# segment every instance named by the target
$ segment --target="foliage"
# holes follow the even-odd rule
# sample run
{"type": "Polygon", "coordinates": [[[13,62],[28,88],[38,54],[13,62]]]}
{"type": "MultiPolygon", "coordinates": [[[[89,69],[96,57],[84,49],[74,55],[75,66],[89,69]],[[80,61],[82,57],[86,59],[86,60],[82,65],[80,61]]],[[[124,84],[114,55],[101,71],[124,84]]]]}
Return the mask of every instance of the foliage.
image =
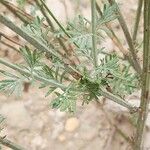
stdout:
{"type": "MultiPolygon", "coordinates": [[[[31,20],[29,24],[22,25],[22,32],[33,37],[41,46],[39,49],[33,41],[32,45],[28,44],[23,47],[21,47],[19,51],[23,58],[25,62],[15,65],[19,66],[19,70],[21,69],[27,73],[25,74],[21,71],[19,75],[15,75],[2,70],[1,73],[6,76],[6,79],[0,81],[0,90],[6,92],[4,91],[9,91],[9,95],[16,91],[21,92],[23,82],[26,80],[31,81],[36,80],[40,81],[40,88],[47,88],[48,90],[45,95],[47,98],[51,93],[56,94],[57,98],[51,101],[52,108],[56,108],[62,111],[67,111],[75,113],[76,109],[76,102],[79,96],[81,96],[83,100],[83,104],[87,102],[87,104],[93,100],[98,100],[101,95],[100,91],[101,87],[105,88],[105,89],[113,94],[123,97],[128,94],[130,94],[137,88],[138,84],[138,79],[135,73],[133,73],[131,66],[120,60],[117,55],[113,54],[106,54],[103,60],[99,60],[97,67],[93,67],[95,58],[92,57],[93,45],[92,40],[93,36],[92,27],[92,23],[84,17],[80,15],[73,20],[68,22],[67,27],[65,28],[59,24],[55,17],[55,21],[60,28],[60,33],[53,30],[44,22],[48,16],[43,13],[43,17],[41,18],[38,16],[31,20]],[[71,64],[68,57],[73,57],[61,51],[62,50],[56,41],[59,39],[63,40],[60,43],[62,42],[66,44],[65,42],[69,43],[67,49],[72,50],[73,54],[80,62],[80,64],[71,64]],[[83,57],[87,59],[87,63],[84,62],[83,57]],[[61,92],[55,92],[61,87],[61,92]],[[77,79],[75,75],[79,76],[77,79]],[[55,84],[51,85],[50,82],[55,84]],[[45,49],[42,49],[43,45],[45,49]]],[[[104,6],[101,17],[97,16],[96,21],[96,33],[95,37],[97,40],[97,59],[101,54],[103,49],[106,49],[100,45],[101,41],[104,37],[103,31],[107,33],[106,24],[112,21],[118,17],[116,14],[117,10],[117,5],[115,4],[111,5],[107,3],[104,6]]],[[[41,7],[46,9],[43,1],[39,0],[41,7]]],[[[19,0],[18,3],[23,6],[25,0],[19,0]]],[[[52,13],[49,11],[44,12],[52,16],[52,13]]],[[[15,70],[15,66],[11,69],[15,70]]]]}

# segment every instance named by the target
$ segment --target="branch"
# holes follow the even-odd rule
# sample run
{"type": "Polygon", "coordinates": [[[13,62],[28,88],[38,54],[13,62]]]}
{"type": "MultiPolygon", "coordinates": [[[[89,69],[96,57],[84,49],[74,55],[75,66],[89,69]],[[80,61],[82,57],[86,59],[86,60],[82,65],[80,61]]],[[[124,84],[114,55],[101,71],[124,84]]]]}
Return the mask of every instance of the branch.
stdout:
{"type": "MultiPolygon", "coordinates": [[[[31,73],[28,71],[24,70],[18,66],[11,63],[1,58],[0,59],[0,64],[2,64],[20,73],[21,74],[23,74],[29,77],[31,77],[31,73]]],[[[36,74],[34,72],[32,76],[35,78],[33,79],[35,79],[42,82],[46,83],[50,83],[49,84],[54,86],[57,87],[61,88],[62,89],[66,89],[67,87],[62,84],[57,82],[57,81],[51,79],[47,79],[39,76],[36,74]]]]}
{"type": "Polygon", "coordinates": [[[137,33],[139,25],[141,15],[143,3],[143,0],[138,0],[138,8],[137,9],[135,22],[134,26],[133,37],[132,38],[133,42],[135,42],[137,37],[137,33]]]}
{"type": "MultiPolygon", "coordinates": [[[[106,32],[106,34],[110,37],[113,42],[123,54],[124,55],[124,59],[127,60],[129,61],[127,62],[129,62],[132,67],[133,65],[133,67],[135,70],[136,71],[137,71],[134,66],[134,62],[134,61],[130,55],[129,51],[128,50],[124,48],[119,39],[111,27],[110,23],[107,23],[105,24],[109,32],[106,32]]],[[[102,16],[102,12],[100,8],[96,2],[96,8],[100,16],[102,16]]]]}
{"type": "Polygon", "coordinates": [[[97,49],[96,44],[97,46],[96,30],[96,17],[97,19],[96,12],[96,1],[95,0],[91,0],[91,9],[92,23],[92,54],[94,62],[95,69],[98,65],[97,58],[97,49]]]}
{"type": "MultiPolygon", "coordinates": [[[[30,35],[22,30],[22,29],[17,26],[11,21],[4,16],[0,14],[0,22],[12,30],[23,38],[36,48],[41,51],[49,53],[56,57],[60,60],[62,60],[62,59],[58,53],[53,51],[54,50],[50,50],[47,46],[43,45],[43,43],[41,43],[41,42],[30,35]]],[[[64,62],[63,62],[66,67],[67,67],[70,74],[74,77],[74,73],[79,79],[81,76],[81,74],[73,67],[69,65],[64,62]]]]}
{"type": "Polygon", "coordinates": [[[130,34],[126,23],[123,16],[117,3],[114,1],[116,0],[108,0],[111,5],[114,4],[116,4],[117,5],[117,13],[116,13],[119,17],[118,16],[118,20],[121,26],[123,31],[129,47],[132,57],[133,61],[133,64],[135,69],[139,74],[140,76],[141,72],[141,67],[138,61],[136,53],[136,49],[135,49],[133,41],[130,34]]]}
{"type": "Polygon", "coordinates": [[[129,113],[133,113],[137,112],[138,108],[133,106],[123,99],[107,91],[103,88],[100,89],[100,94],[105,97],[109,99],[110,100],[111,100],[116,103],[126,108],[131,112],[129,113]]]}
{"type": "Polygon", "coordinates": [[[12,142],[11,141],[6,139],[2,137],[0,137],[0,144],[1,144],[14,150],[26,150],[24,148],[12,142]]]}
{"type": "Polygon", "coordinates": [[[143,65],[142,82],[142,92],[141,97],[140,110],[138,115],[137,128],[135,140],[135,150],[142,150],[143,148],[143,136],[145,127],[145,123],[147,118],[148,112],[148,108],[150,100],[150,10],[150,0],[145,0],[144,3],[144,48],[143,61],[143,65]]]}

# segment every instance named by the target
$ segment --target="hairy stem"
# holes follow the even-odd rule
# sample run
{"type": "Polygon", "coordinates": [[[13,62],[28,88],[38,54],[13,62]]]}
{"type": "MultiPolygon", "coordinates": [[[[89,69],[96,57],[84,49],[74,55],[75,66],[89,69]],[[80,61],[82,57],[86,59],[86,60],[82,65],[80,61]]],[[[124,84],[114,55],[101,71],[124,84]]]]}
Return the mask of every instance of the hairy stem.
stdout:
{"type": "Polygon", "coordinates": [[[137,111],[137,107],[135,107],[130,104],[126,101],[119,97],[107,91],[103,88],[100,89],[100,94],[105,97],[118,104],[126,108],[131,112],[129,113],[133,113],[137,111]]]}
{"type": "Polygon", "coordinates": [[[1,144],[14,150],[26,150],[24,148],[16,144],[5,138],[1,137],[0,138],[0,144],[1,144]]]}
{"type": "Polygon", "coordinates": [[[91,9],[92,23],[92,54],[95,68],[96,68],[98,64],[97,59],[97,46],[96,48],[97,43],[97,39],[96,36],[97,38],[96,33],[96,17],[97,19],[96,12],[96,0],[91,0],[91,9]]]}
{"type": "MultiPolygon", "coordinates": [[[[106,26],[109,32],[106,33],[111,39],[113,42],[118,48],[122,53],[124,55],[124,59],[127,60],[129,61],[127,62],[129,62],[132,67],[133,65],[134,70],[135,69],[134,64],[134,60],[132,59],[128,50],[124,48],[122,44],[117,36],[111,27],[110,23],[107,23],[106,26]]],[[[103,13],[102,12],[100,8],[96,2],[96,8],[100,16],[102,16],[103,13]]]]}
{"type": "MultiPolygon", "coordinates": [[[[46,19],[53,32],[55,32],[55,28],[52,22],[45,11],[44,7],[43,6],[39,1],[40,0],[37,0],[35,1],[37,5],[40,9],[43,15],[46,19]]],[[[68,51],[63,41],[59,38],[57,38],[57,39],[59,43],[62,47],[67,54],[68,52],[68,51]]]]}
{"type": "MultiPolygon", "coordinates": [[[[23,69],[18,66],[11,63],[1,58],[0,59],[0,64],[2,64],[20,73],[21,74],[23,74],[29,77],[31,77],[31,73],[28,71],[23,69]]],[[[59,83],[56,81],[49,79],[44,78],[39,76],[39,75],[33,73],[32,77],[33,76],[36,80],[46,83],[50,83],[49,84],[54,86],[57,87],[61,88],[62,89],[66,89],[66,88],[63,84],[59,83]]]]}
{"type": "MultiPolygon", "coordinates": [[[[59,54],[55,51],[55,52],[46,46],[38,40],[22,30],[22,29],[17,26],[11,21],[4,16],[0,14],[0,22],[12,30],[23,38],[31,44],[36,48],[41,51],[50,53],[51,54],[56,57],[60,60],[62,60],[62,59],[59,54]]],[[[73,76],[73,75],[75,75],[70,73],[75,73],[77,77],[78,76],[80,79],[81,75],[76,69],[69,65],[64,62],[63,61],[64,65],[68,68],[70,74],[73,76]]]]}
{"type": "Polygon", "coordinates": [[[145,0],[144,3],[144,44],[143,61],[143,65],[142,82],[142,92],[141,97],[140,110],[138,115],[137,128],[135,140],[135,150],[143,150],[143,135],[145,127],[145,124],[148,112],[148,108],[150,100],[150,10],[150,0],[145,0]]]}
{"type": "Polygon", "coordinates": [[[42,4],[45,8],[49,14],[54,20],[63,32],[70,38],[71,37],[65,29],[60,23],[51,11],[44,2],[43,0],[40,0],[42,4]]]}
{"type": "Polygon", "coordinates": [[[108,0],[111,5],[116,4],[117,6],[117,10],[116,14],[120,17],[118,17],[118,22],[119,20],[120,26],[121,26],[123,31],[129,47],[132,57],[133,61],[134,68],[140,75],[141,73],[141,67],[138,61],[136,53],[136,49],[135,49],[133,41],[130,34],[125,20],[124,19],[124,18],[121,12],[119,7],[115,1],[116,0],[108,0]]]}
{"type": "Polygon", "coordinates": [[[132,38],[133,42],[135,42],[136,41],[138,29],[141,15],[143,3],[143,0],[138,0],[138,6],[136,14],[135,24],[134,25],[133,37],[132,38]]]}

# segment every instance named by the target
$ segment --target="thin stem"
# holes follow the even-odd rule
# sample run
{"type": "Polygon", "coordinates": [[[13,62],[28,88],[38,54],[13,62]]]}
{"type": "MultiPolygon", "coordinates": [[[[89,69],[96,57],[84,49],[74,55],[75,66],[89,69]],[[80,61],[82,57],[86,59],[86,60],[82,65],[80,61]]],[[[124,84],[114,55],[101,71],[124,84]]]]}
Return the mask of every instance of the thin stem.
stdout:
{"type": "Polygon", "coordinates": [[[143,4],[143,0],[138,0],[138,8],[137,9],[135,22],[134,27],[133,36],[132,39],[134,43],[136,41],[138,29],[141,16],[142,8],[143,4]]]}
{"type": "Polygon", "coordinates": [[[119,22],[121,26],[123,31],[129,47],[132,57],[133,61],[134,68],[139,74],[140,76],[141,72],[141,67],[138,61],[136,53],[136,49],[135,49],[133,41],[130,34],[125,20],[122,14],[118,5],[115,1],[116,0],[108,0],[111,5],[115,4],[117,6],[117,10],[116,14],[119,16],[118,19],[119,22]]]}
{"type": "MultiPolygon", "coordinates": [[[[23,69],[18,66],[11,63],[1,58],[0,59],[0,63],[14,70],[19,72],[20,73],[25,75],[29,77],[31,77],[31,73],[30,72],[23,69]]],[[[67,87],[60,83],[59,83],[56,81],[49,79],[48,79],[41,77],[38,75],[34,73],[33,73],[32,77],[33,75],[34,78],[35,79],[42,82],[46,83],[50,83],[49,84],[54,86],[57,87],[61,88],[62,89],[66,89],[67,87]]]]}
{"type": "MultiPolygon", "coordinates": [[[[71,38],[71,36],[61,24],[54,15],[48,7],[44,2],[43,0],[40,0],[42,4],[45,8],[49,14],[54,20],[56,23],[65,34],[68,38],[71,38]]],[[[78,44],[74,42],[73,42],[76,47],[79,48],[78,44]]]]}
{"type": "Polygon", "coordinates": [[[109,99],[110,100],[111,100],[116,103],[126,108],[131,112],[129,113],[133,113],[137,111],[138,109],[138,108],[133,106],[123,99],[107,91],[103,88],[100,89],[100,94],[105,97],[109,99]]]}
{"type": "MultiPolygon", "coordinates": [[[[55,28],[53,24],[45,11],[43,5],[38,1],[40,0],[37,0],[35,1],[37,5],[40,9],[43,15],[46,19],[53,32],[55,32],[55,28]]],[[[68,51],[63,41],[59,38],[57,38],[57,39],[59,43],[62,47],[67,54],[68,52],[68,51]]]]}
{"type": "MultiPolygon", "coordinates": [[[[62,59],[58,53],[53,51],[54,50],[50,50],[47,46],[43,45],[43,43],[41,43],[41,42],[30,35],[22,30],[22,29],[17,26],[11,21],[2,15],[0,13],[0,22],[12,30],[23,38],[36,48],[41,51],[50,53],[54,56],[58,58],[59,60],[63,60],[62,59]]],[[[78,79],[82,76],[76,69],[69,65],[64,62],[63,62],[66,67],[67,67],[70,74],[74,77],[74,73],[78,78],[78,79]]]]}
{"type": "Polygon", "coordinates": [[[95,68],[96,68],[98,64],[97,59],[97,49],[96,44],[97,46],[96,30],[96,18],[97,20],[96,11],[96,0],[91,0],[91,9],[92,23],[92,54],[94,62],[94,64],[95,68]]]}
{"type": "Polygon", "coordinates": [[[6,39],[15,44],[19,46],[24,46],[18,42],[17,42],[10,37],[9,37],[1,32],[0,33],[0,38],[2,36],[6,39]]]}
{"type": "Polygon", "coordinates": [[[24,148],[16,144],[5,138],[1,137],[0,138],[0,144],[1,144],[14,150],[26,150],[24,148]]]}
{"type": "Polygon", "coordinates": [[[40,0],[42,4],[48,12],[50,15],[61,29],[69,38],[71,37],[65,29],[60,23],[51,11],[44,2],[43,0],[40,0]]]}
{"type": "MultiPolygon", "coordinates": [[[[129,61],[127,62],[129,62],[132,67],[133,65],[134,70],[135,69],[134,64],[134,62],[131,56],[130,55],[129,51],[128,50],[124,48],[119,39],[111,27],[110,23],[106,23],[108,24],[105,24],[109,32],[106,32],[106,34],[110,37],[113,42],[123,54],[124,55],[124,59],[127,60],[129,61]]],[[[103,13],[102,12],[100,8],[96,2],[96,8],[100,16],[102,16],[103,13]]]]}
{"type": "Polygon", "coordinates": [[[33,20],[33,17],[23,11],[11,3],[9,3],[9,2],[5,0],[1,0],[0,3],[1,3],[9,10],[23,22],[26,24],[27,24],[31,21],[29,20],[33,20]]]}
{"type": "MultiPolygon", "coordinates": [[[[30,24],[29,23],[34,20],[34,17],[33,17],[29,14],[19,9],[19,8],[12,4],[4,0],[2,0],[2,4],[8,8],[13,14],[26,24],[30,24]]],[[[55,31],[54,27],[50,20],[43,9],[42,8],[42,5],[41,8],[39,8],[43,10],[41,10],[41,11],[46,18],[49,24],[50,25],[53,32],[55,31]]],[[[64,43],[60,38],[56,38],[56,41],[57,39],[59,43],[62,47],[66,53],[69,53],[64,43]]],[[[70,62],[71,64],[75,65],[75,62],[68,57],[68,55],[66,55],[66,57],[70,62]]],[[[47,28],[47,24],[46,26],[44,23],[42,24],[44,28],[47,28]]],[[[61,52],[56,51],[60,54],[61,52]]],[[[38,4],[39,4],[37,0],[36,2],[38,4]]]]}
{"type": "Polygon", "coordinates": [[[97,46],[96,30],[96,18],[97,20],[96,11],[96,0],[91,0],[91,9],[92,23],[92,54],[95,68],[96,68],[98,64],[97,63],[97,49],[96,44],[97,46]]]}
{"type": "Polygon", "coordinates": [[[143,150],[143,136],[145,127],[145,123],[147,118],[148,112],[148,108],[150,100],[150,10],[150,0],[145,0],[144,3],[144,41],[143,64],[142,82],[142,92],[141,97],[140,110],[138,115],[137,128],[135,140],[135,150],[143,150]]]}
{"type": "Polygon", "coordinates": [[[16,51],[17,52],[21,52],[19,50],[10,44],[6,42],[2,41],[0,41],[0,43],[1,43],[6,46],[16,51]]]}

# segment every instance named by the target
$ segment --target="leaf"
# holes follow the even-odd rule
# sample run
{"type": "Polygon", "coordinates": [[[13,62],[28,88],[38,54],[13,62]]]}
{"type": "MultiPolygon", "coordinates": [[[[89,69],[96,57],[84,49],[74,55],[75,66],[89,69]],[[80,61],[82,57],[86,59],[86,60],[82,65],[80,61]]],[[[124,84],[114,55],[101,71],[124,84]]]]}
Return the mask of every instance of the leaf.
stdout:
{"type": "Polygon", "coordinates": [[[76,91],[72,89],[76,89],[74,88],[74,84],[71,84],[66,90],[63,94],[59,94],[58,92],[57,96],[59,96],[50,103],[51,107],[56,109],[60,109],[60,111],[65,111],[73,113],[75,113],[76,109],[76,101],[78,97],[78,95],[76,91]]]}
{"type": "Polygon", "coordinates": [[[45,97],[47,97],[56,89],[58,88],[54,87],[50,87],[48,91],[45,95],[45,97]]]}
{"type": "Polygon", "coordinates": [[[32,51],[26,46],[22,48],[20,48],[20,51],[25,61],[31,70],[32,72],[35,68],[36,67],[40,66],[40,60],[42,56],[42,53],[37,51],[37,50],[32,51]]]}
{"type": "Polygon", "coordinates": [[[105,76],[109,73],[112,74],[118,70],[119,64],[119,59],[115,54],[111,54],[109,55],[105,55],[105,58],[103,59],[101,59],[101,64],[95,69],[97,70],[95,70],[93,75],[96,76],[97,75],[101,75],[105,76]]]}
{"type": "Polygon", "coordinates": [[[116,13],[117,11],[117,5],[115,4],[112,5],[108,4],[104,4],[104,6],[101,18],[98,19],[97,24],[97,28],[99,28],[103,25],[117,18],[118,17],[116,13]]]}
{"type": "Polygon", "coordinates": [[[2,91],[8,93],[8,95],[10,95],[15,92],[16,94],[20,95],[21,91],[22,93],[23,87],[22,80],[18,79],[18,80],[11,79],[8,79],[0,81],[0,91],[2,91]]]}

